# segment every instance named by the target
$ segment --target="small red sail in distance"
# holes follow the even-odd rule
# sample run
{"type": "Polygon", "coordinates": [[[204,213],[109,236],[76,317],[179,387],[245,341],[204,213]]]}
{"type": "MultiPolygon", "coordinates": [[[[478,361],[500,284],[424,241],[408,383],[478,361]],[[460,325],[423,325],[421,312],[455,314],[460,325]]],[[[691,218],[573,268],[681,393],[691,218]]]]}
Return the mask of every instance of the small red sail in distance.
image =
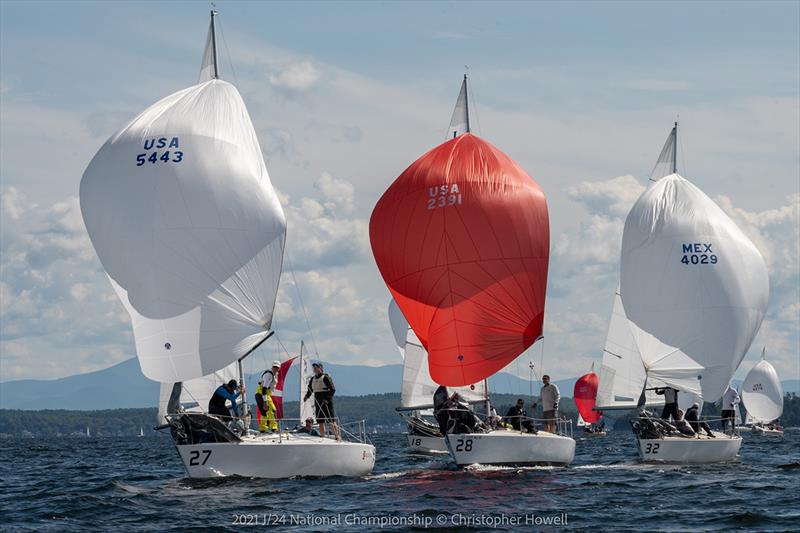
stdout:
{"type": "Polygon", "coordinates": [[[437,383],[448,386],[465,386],[485,379],[502,369],[541,337],[549,256],[549,221],[545,196],[538,184],[506,154],[473,134],[465,133],[430,150],[405,170],[391,185],[376,204],[370,219],[370,241],[378,268],[393,297],[428,353],[430,375],[437,383]]]}
{"type": "Polygon", "coordinates": [[[577,408],[584,421],[590,424],[597,423],[602,416],[602,412],[593,410],[596,404],[596,397],[599,381],[597,374],[591,372],[577,379],[575,384],[573,397],[577,408]]]}

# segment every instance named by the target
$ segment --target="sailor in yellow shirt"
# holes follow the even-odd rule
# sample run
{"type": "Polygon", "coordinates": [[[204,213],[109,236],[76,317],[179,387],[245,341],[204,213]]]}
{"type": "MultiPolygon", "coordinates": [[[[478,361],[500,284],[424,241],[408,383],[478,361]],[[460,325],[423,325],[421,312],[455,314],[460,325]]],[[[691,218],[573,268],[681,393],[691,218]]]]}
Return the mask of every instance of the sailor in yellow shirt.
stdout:
{"type": "Polygon", "coordinates": [[[260,414],[259,433],[266,433],[268,428],[273,432],[278,432],[278,426],[276,416],[276,408],[274,403],[272,397],[277,381],[280,365],[280,361],[274,361],[271,370],[265,371],[262,375],[257,388],[255,396],[256,402],[260,414]]]}

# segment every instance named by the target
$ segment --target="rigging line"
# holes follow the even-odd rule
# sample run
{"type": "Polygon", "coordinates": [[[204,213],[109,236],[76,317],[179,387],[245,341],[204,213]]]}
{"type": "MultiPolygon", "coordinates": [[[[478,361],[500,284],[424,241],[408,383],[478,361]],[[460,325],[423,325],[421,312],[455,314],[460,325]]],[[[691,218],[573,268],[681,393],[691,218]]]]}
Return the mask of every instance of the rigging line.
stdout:
{"type": "Polygon", "coordinates": [[[222,38],[228,60],[229,65],[233,76],[235,87],[239,88],[240,86],[235,70],[231,55],[225,38],[223,26],[218,22],[217,24],[220,30],[220,34],[222,38]]]}
{"type": "Polygon", "coordinates": [[[468,98],[471,93],[472,95],[472,99],[473,105],[472,109],[475,119],[479,136],[482,136],[482,130],[477,110],[476,102],[476,98],[472,81],[471,77],[469,77],[467,82],[468,86],[468,98]]]}
{"type": "Polygon", "coordinates": [[[311,326],[310,322],[298,283],[295,275],[295,271],[292,265],[293,265],[288,249],[285,249],[285,255],[286,259],[289,264],[289,268],[301,307],[311,339],[315,355],[319,358],[319,354],[313,330],[311,326]]]}
{"type": "MultiPolygon", "coordinates": [[[[280,346],[288,356],[291,356],[291,354],[285,347],[277,334],[275,336],[277,341],[280,346]]],[[[277,351],[277,346],[276,349],[277,351]]]]}
{"type": "Polygon", "coordinates": [[[682,132],[685,130],[681,129],[681,134],[677,142],[680,144],[680,158],[682,162],[683,171],[685,176],[689,175],[686,162],[685,153],[686,153],[683,144],[683,138],[685,134],[682,132]]]}

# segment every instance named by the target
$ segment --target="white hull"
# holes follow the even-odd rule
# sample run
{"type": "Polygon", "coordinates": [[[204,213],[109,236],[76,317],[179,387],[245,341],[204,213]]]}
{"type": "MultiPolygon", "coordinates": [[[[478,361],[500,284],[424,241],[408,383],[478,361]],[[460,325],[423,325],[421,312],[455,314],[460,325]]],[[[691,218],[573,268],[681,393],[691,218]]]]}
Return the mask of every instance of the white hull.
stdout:
{"type": "Polygon", "coordinates": [[[637,439],[637,446],[642,461],[647,462],[679,463],[688,464],[723,462],[733,460],[739,451],[742,441],[740,436],[731,436],[714,431],[715,439],[704,436],[697,438],[688,438],[673,436],[656,439],[637,439]]]}
{"type": "Polygon", "coordinates": [[[435,437],[406,434],[410,452],[424,454],[447,454],[448,452],[447,446],[443,437],[435,437]]]}
{"type": "Polygon", "coordinates": [[[222,477],[236,475],[246,477],[272,478],[344,476],[355,477],[368,475],[375,465],[375,448],[371,445],[296,434],[284,434],[282,439],[275,436],[244,437],[241,442],[182,445],[176,446],[189,477],[198,478],[222,477]]]}
{"type": "Polygon", "coordinates": [[[767,436],[777,436],[782,437],[784,434],[783,430],[775,429],[770,429],[759,426],[753,426],[751,431],[754,435],[767,436]]]}
{"type": "Polygon", "coordinates": [[[575,452],[575,441],[571,438],[541,431],[536,435],[515,431],[498,430],[488,433],[458,434],[449,434],[445,437],[450,454],[458,466],[474,464],[503,465],[568,465],[573,461],[575,452]]]}

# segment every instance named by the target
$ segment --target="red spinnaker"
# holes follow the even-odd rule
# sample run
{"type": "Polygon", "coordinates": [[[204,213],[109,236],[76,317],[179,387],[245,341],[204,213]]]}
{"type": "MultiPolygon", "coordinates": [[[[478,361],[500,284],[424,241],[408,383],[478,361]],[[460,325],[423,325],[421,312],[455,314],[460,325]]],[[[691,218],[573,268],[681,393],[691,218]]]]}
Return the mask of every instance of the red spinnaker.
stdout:
{"type": "Polygon", "coordinates": [[[276,416],[279,420],[283,418],[282,393],[286,376],[293,362],[298,357],[294,357],[283,362],[280,367],[275,390],[273,391],[272,398],[276,408],[276,416]]]}
{"type": "Polygon", "coordinates": [[[500,150],[473,134],[466,133],[431,150],[416,161],[397,178],[378,201],[370,220],[370,241],[377,265],[392,295],[428,353],[429,371],[435,382],[448,386],[464,386],[487,378],[511,362],[541,336],[549,256],[549,222],[545,196],[538,184],[520,167],[500,150]]]}
{"type": "Polygon", "coordinates": [[[593,371],[577,379],[574,389],[574,401],[579,412],[584,421],[591,424],[597,423],[602,416],[602,412],[593,410],[596,404],[596,396],[598,388],[599,378],[593,371]]]}

